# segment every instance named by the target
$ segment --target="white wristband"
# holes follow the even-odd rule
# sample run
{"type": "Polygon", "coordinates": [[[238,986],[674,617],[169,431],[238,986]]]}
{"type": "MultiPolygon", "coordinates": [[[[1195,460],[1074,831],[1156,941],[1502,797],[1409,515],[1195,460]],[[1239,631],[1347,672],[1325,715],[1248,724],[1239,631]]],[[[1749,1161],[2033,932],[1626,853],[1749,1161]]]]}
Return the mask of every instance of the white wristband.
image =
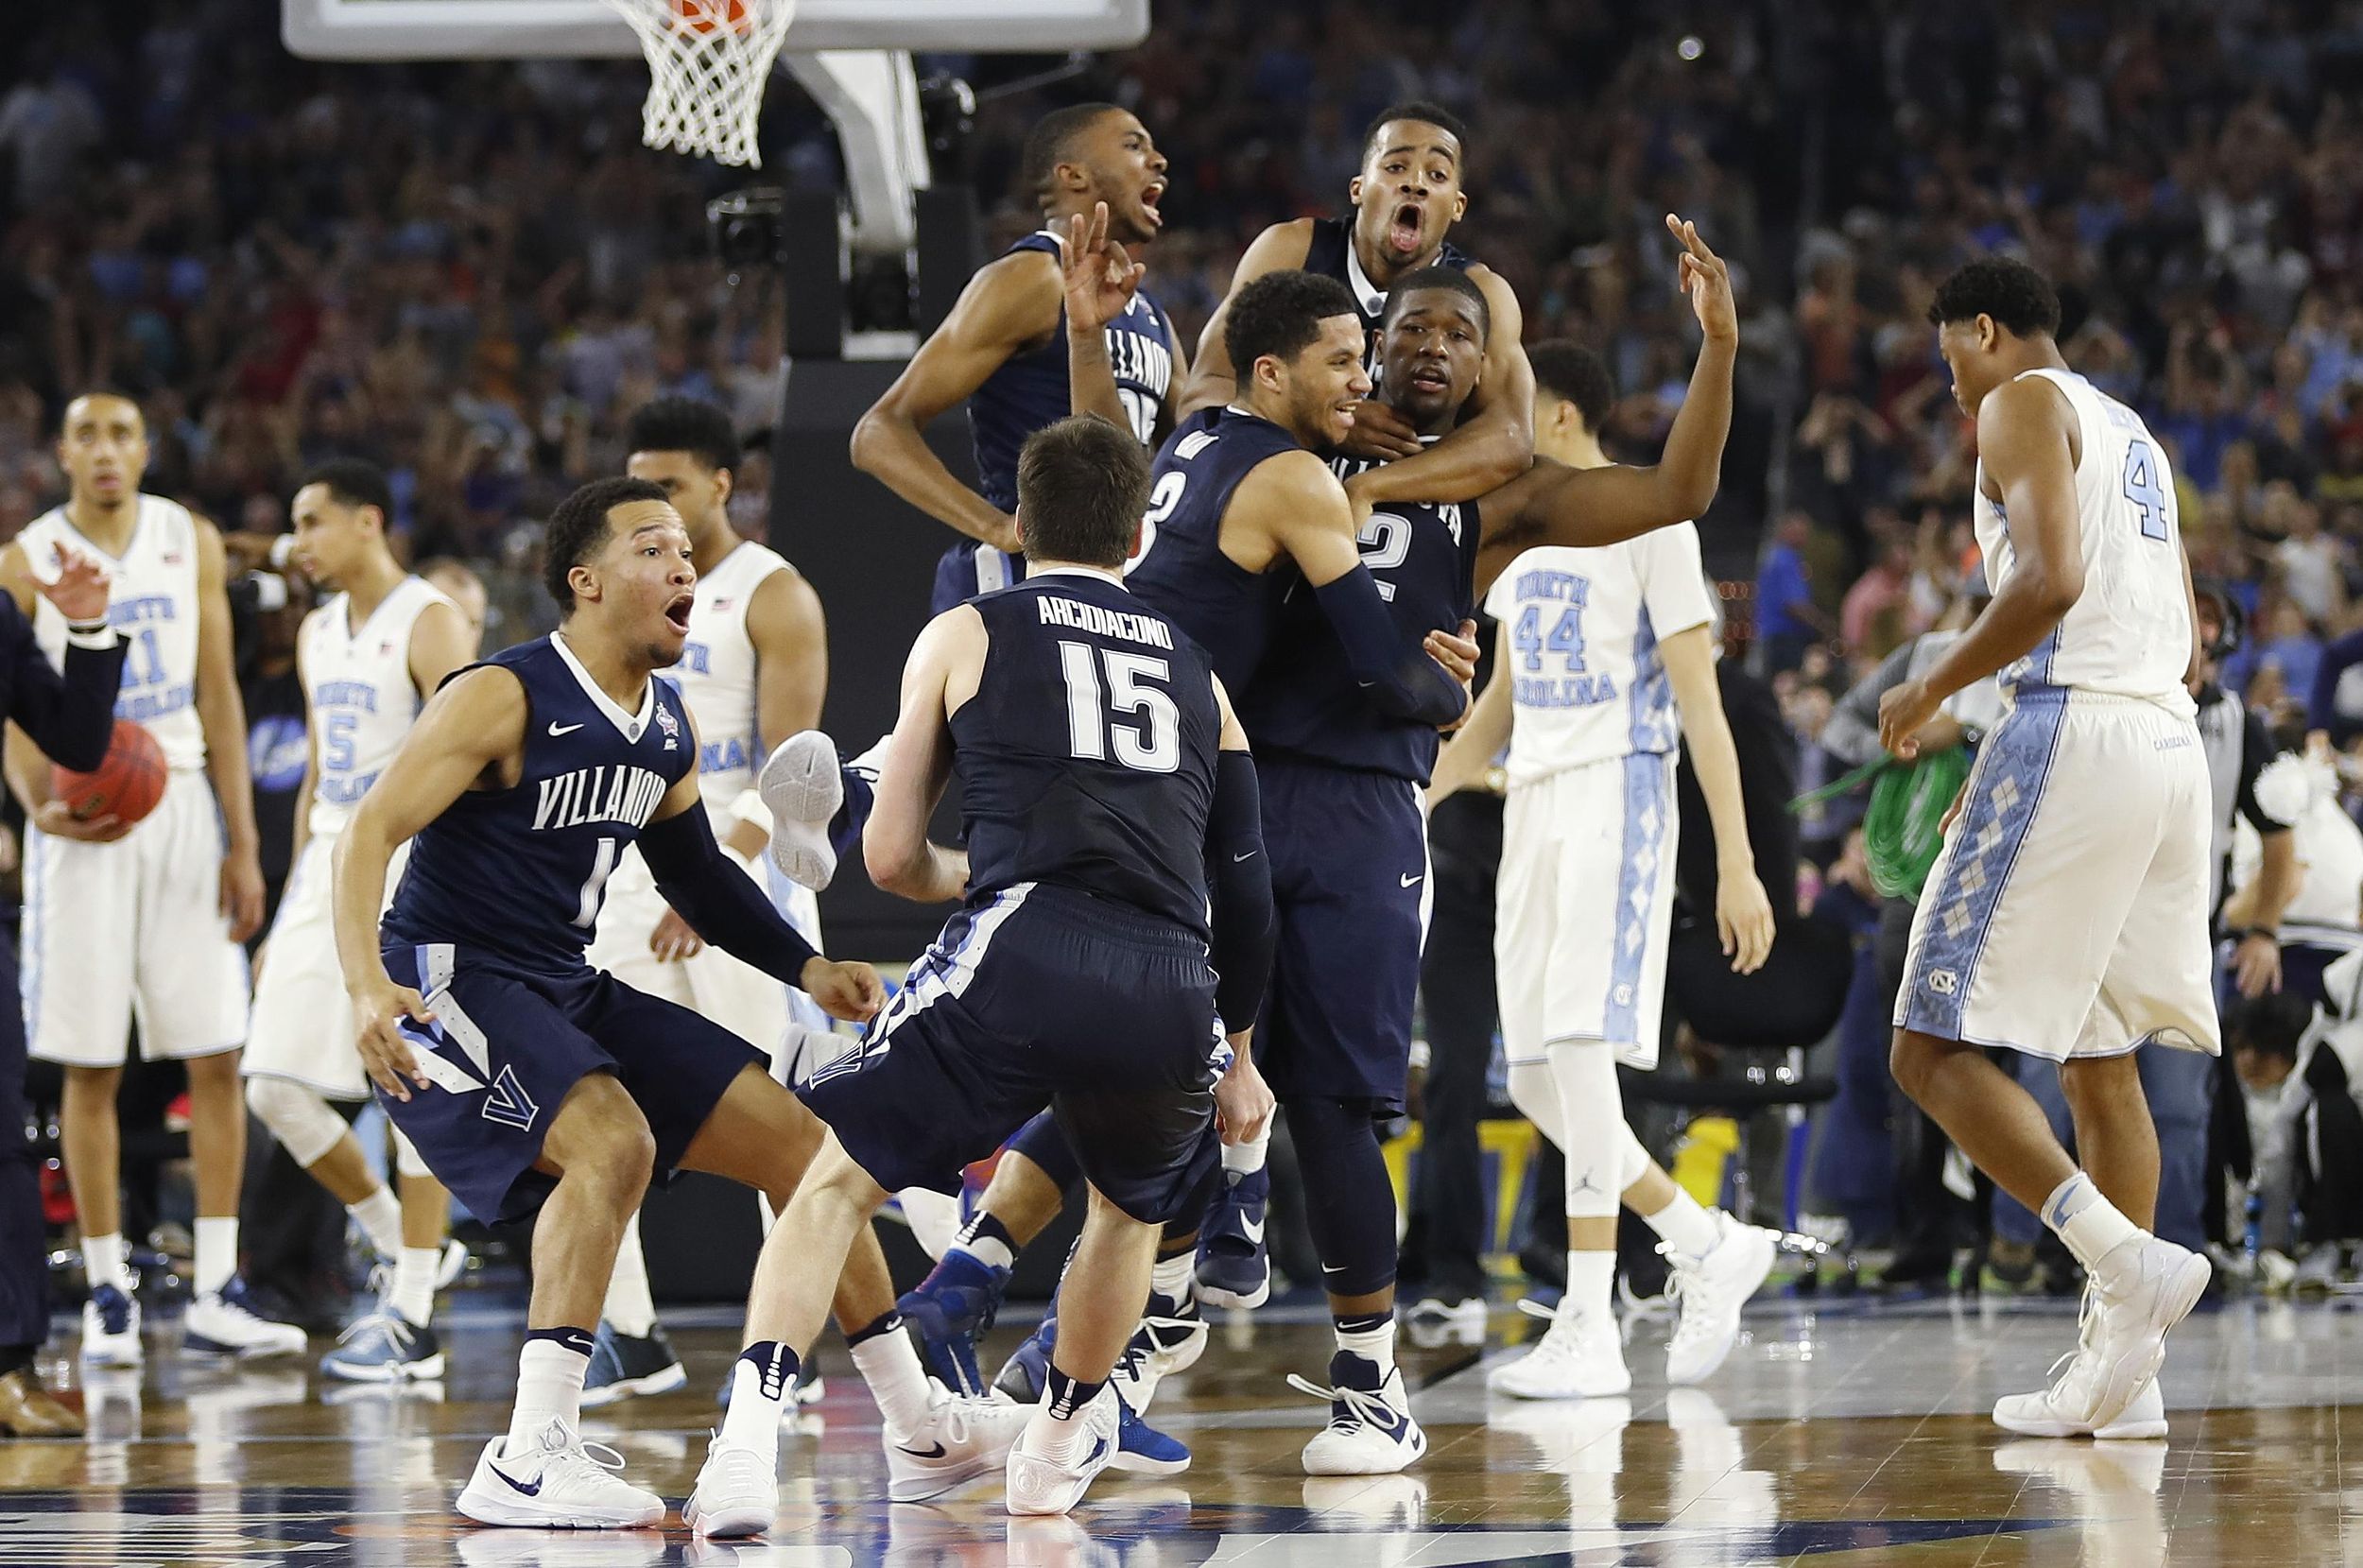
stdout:
{"type": "Polygon", "coordinates": [[[92,650],[106,650],[116,646],[119,639],[112,623],[102,620],[90,623],[69,623],[67,629],[67,641],[70,646],[92,650]]]}

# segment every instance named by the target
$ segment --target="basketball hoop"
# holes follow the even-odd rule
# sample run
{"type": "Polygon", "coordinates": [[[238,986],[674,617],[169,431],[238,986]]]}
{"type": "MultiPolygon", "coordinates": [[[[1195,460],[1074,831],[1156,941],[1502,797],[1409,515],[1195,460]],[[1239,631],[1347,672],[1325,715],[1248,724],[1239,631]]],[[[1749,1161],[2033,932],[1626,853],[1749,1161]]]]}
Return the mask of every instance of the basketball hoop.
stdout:
{"type": "Polygon", "coordinates": [[[638,35],[652,76],[644,109],[644,141],[648,146],[710,157],[728,165],[761,166],[756,132],[764,91],[796,9],[796,0],[608,0],[638,35]]]}

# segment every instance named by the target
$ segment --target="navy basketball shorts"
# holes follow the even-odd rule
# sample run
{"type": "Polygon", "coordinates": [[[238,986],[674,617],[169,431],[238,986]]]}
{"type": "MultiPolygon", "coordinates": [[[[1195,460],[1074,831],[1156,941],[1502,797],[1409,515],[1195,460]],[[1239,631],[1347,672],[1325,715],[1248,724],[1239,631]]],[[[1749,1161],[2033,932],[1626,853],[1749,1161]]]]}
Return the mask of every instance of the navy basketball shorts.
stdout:
{"type": "Polygon", "coordinates": [[[1256,1040],[1257,1062],[1275,1095],[1370,1099],[1374,1114],[1399,1114],[1406,1095],[1414,1006],[1430,895],[1424,818],[1417,788],[1408,779],[1262,753],[1256,765],[1279,926],[1273,969],[1256,1040]]]}
{"type": "Polygon", "coordinates": [[[767,1054],[688,1008],[640,992],[600,970],[554,974],[521,967],[481,950],[426,944],[388,946],[383,955],[390,976],[423,994],[435,1020],[402,1025],[433,1086],[400,1103],[377,1090],[377,1097],[438,1179],[475,1215],[488,1221],[524,1219],[536,1213],[556,1180],[533,1168],[552,1119],[574,1084],[591,1073],[615,1076],[645,1115],[655,1141],[654,1180],[669,1183],[690,1144],[732,1082],[749,1066],[767,1070],[767,1054]]]}
{"type": "Polygon", "coordinates": [[[990,1155],[1047,1104],[1093,1185],[1133,1218],[1157,1225],[1176,1216],[1218,1163],[1212,1087],[1230,1056],[1217,1025],[1206,943],[1183,926],[1073,889],[1021,883],[957,914],[871,1027],[860,1050],[815,1073],[800,1092],[854,1162],[888,1192],[917,1185],[957,1195],[965,1164],[990,1155]]]}

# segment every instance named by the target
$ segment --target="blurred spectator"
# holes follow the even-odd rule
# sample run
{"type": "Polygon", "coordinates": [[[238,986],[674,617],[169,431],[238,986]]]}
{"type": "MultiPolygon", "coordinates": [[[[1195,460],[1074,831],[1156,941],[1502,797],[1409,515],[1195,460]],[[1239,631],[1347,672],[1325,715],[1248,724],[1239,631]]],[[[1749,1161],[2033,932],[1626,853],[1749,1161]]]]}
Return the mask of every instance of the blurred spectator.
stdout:
{"type": "Polygon", "coordinates": [[[1763,653],[1765,675],[1797,670],[1810,646],[1821,635],[1827,619],[1812,600],[1811,573],[1804,555],[1812,535],[1812,519],[1801,510],[1785,514],[1764,552],[1755,581],[1756,635],[1763,653]]]}

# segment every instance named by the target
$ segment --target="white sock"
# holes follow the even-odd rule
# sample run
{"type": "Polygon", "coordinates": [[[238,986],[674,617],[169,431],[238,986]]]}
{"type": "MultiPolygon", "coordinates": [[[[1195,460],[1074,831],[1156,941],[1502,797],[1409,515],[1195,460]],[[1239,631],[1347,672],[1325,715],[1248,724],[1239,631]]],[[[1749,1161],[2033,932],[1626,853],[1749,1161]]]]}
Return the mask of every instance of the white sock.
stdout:
{"type": "Polygon", "coordinates": [[[776,1459],[788,1384],[793,1375],[793,1358],[782,1345],[772,1341],[761,1348],[766,1353],[758,1358],[752,1346],[733,1364],[731,1402],[724,1415],[720,1438],[733,1445],[749,1448],[776,1459]]]}
{"type": "Polygon", "coordinates": [[[2099,1192],[2087,1174],[2079,1170],[2057,1187],[2043,1203],[2042,1217],[2088,1272],[2099,1270],[2102,1259],[2125,1241],[2143,1233],[2099,1192]]]}
{"type": "Polygon", "coordinates": [[[1694,1258],[1702,1256],[1714,1248],[1719,1238],[1719,1232],[1711,1214],[1685,1191],[1677,1187],[1675,1198],[1658,1213],[1642,1216],[1654,1232],[1679,1252],[1694,1258]]]}
{"type": "Polygon", "coordinates": [[[989,1267],[1005,1270],[1012,1267],[1015,1252],[996,1236],[979,1235],[954,1243],[947,1250],[962,1252],[989,1267]]]}
{"type": "Polygon", "coordinates": [[[521,1349],[516,1397],[503,1453],[515,1456],[532,1449],[551,1420],[561,1421],[570,1432],[578,1431],[580,1396],[590,1358],[591,1335],[579,1330],[566,1330],[572,1342],[551,1337],[529,1337],[521,1349]]]}
{"type": "Polygon", "coordinates": [[[657,1320],[640,1235],[639,1217],[636,1212],[628,1223],[607,1290],[601,1316],[614,1332],[632,1337],[646,1337],[653,1332],[657,1320]]]}
{"type": "Polygon", "coordinates": [[[1559,1311],[1561,1318],[1575,1314],[1608,1313],[1612,1310],[1613,1280],[1616,1258],[1614,1250],[1583,1250],[1570,1249],[1567,1254],[1567,1283],[1559,1311]]]}
{"type": "Polygon", "coordinates": [[[82,1254],[89,1284],[93,1289],[102,1284],[111,1284],[129,1295],[132,1289],[128,1265],[128,1249],[123,1236],[119,1232],[103,1235],[86,1235],[82,1241],[82,1254]]]}
{"type": "Polygon", "coordinates": [[[238,1223],[237,1217],[198,1217],[195,1221],[195,1250],[192,1285],[196,1296],[202,1297],[219,1293],[237,1270],[238,1223]]]}
{"type": "Polygon", "coordinates": [[[1157,1261],[1152,1267],[1152,1291],[1171,1300],[1178,1308],[1187,1308],[1194,1300],[1195,1273],[1195,1252],[1185,1252],[1176,1257],[1157,1261]]]}
{"type": "Polygon", "coordinates": [[[1253,1141],[1223,1146],[1220,1151],[1221,1168],[1228,1173],[1250,1174],[1264,1168],[1268,1158],[1269,1140],[1269,1125],[1268,1120],[1263,1134],[1253,1141]]]}
{"type": "Polygon", "coordinates": [[[890,1436],[909,1436],[921,1430],[928,1421],[933,1402],[930,1382],[906,1330],[900,1327],[850,1346],[852,1358],[876,1402],[890,1436]]]}
{"type": "Polygon", "coordinates": [[[1377,1365],[1383,1377],[1395,1367],[1394,1350],[1397,1325],[1390,1317],[1376,1328],[1355,1331],[1335,1330],[1335,1337],[1339,1348],[1369,1359],[1377,1365]]]}
{"type": "Polygon", "coordinates": [[[386,1186],[380,1185],[359,1202],[346,1205],[347,1214],[362,1230],[380,1258],[394,1259],[402,1249],[401,1211],[399,1201],[386,1186]]]}
{"type": "Polygon", "coordinates": [[[388,1304],[406,1321],[415,1326],[425,1326],[431,1318],[435,1282],[441,1257],[441,1249],[438,1248],[416,1249],[404,1247],[398,1252],[388,1304]]]}

